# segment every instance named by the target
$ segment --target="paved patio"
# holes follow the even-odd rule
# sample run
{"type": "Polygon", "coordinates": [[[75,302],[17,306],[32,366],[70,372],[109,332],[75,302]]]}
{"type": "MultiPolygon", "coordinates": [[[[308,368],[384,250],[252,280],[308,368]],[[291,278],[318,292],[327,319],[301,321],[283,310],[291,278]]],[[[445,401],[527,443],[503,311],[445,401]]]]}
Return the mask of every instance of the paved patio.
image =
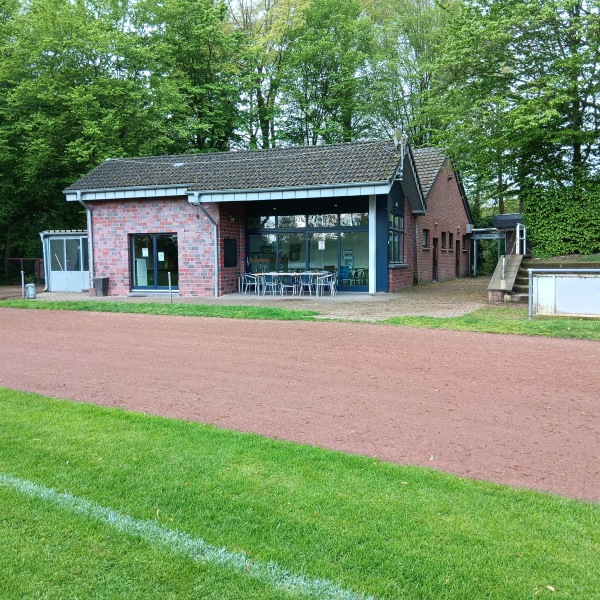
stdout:
{"type": "MultiPolygon", "coordinates": [[[[230,294],[218,298],[210,297],[173,297],[173,303],[188,303],[230,305],[244,305],[277,307],[293,309],[317,310],[323,318],[375,321],[397,316],[417,316],[450,317],[465,315],[487,305],[487,289],[489,277],[468,278],[436,283],[430,283],[408,288],[397,293],[387,294],[341,293],[334,297],[294,296],[257,296],[253,294],[230,294]]],[[[42,292],[38,285],[36,301],[96,300],[138,302],[169,302],[168,295],[162,296],[111,297],[95,298],[83,293],[56,293],[42,292]]],[[[21,298],[21,286],[0,287],[0,299],[9,297],[21,298]]]]}

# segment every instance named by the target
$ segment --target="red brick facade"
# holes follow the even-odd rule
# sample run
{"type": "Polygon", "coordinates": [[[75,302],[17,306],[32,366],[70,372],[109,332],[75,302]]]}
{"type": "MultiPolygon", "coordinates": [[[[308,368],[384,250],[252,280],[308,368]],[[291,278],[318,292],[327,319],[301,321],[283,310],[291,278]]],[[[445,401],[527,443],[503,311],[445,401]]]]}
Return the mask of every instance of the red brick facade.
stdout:
{"type": "MultiPolygon", "coordinates": [[[[200,210],[198,217],[196,208],[188,203],[186,198],[162,198],[156,199],[105,201],[91,203],[94,277],[109,277],[109,295],[126,295],[131,291],[130,234],[143,233],[176,233],[178,245],[179,277],[179,295],[194,296],[214,295],[214,251],[212,226],[200,210]]],[[[212,206],[207,209],[214,219],[216,212],[212,206]]]]}
{"type": "Polygon", "coordinates": [[[461,188],[448,161],[446,161],[426,199],[427,205],[426,215],[416,217],[415,248],[417,282],[440,281],[466,276],[469,268],[468,239],[466,235],[466,225],[470,221],[461,196],[461,188]],[[437,243],[437,277],[434,277],[433,268],[435,249],[437,243]],[[423,236],[424,229],[427,233],[426,246],[423,236]]]}

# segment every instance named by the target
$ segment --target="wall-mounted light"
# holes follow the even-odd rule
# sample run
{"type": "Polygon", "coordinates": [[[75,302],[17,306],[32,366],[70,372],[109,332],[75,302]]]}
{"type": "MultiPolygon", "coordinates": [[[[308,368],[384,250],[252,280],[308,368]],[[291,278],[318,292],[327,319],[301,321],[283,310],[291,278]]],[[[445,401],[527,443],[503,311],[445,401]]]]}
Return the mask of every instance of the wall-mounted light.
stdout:
{"type": "Polygon", "coordinates": [[[236,222],[236,218],[235,215],[231,214],[229,216],[229,220],[231,224],[234,224],[236,222]]]}
{"type": "Polygon", "coordinates": [[[435,228],[437,228],[438,224],[438,222],[435,222],[434,225],[435,228]]]}
{"type": "Polygon", "coordinates": [[[459,226],[457,226],[457,235],[459,235],[461,230],[461,227],[459,226]]]}

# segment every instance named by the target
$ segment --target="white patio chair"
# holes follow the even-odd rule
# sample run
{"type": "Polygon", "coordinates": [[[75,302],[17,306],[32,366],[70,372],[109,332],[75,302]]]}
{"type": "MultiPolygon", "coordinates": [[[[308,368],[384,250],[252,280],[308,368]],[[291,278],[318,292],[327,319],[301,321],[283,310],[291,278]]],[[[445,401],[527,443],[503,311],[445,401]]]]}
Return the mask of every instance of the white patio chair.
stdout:
{"type": "Polygon", "coordinates": [[[281,293],[281,282],[280,277],[276,274],[270,274],[268,273],[262,276],[263,280],[263,286],[262,291],[265,296],[269,290],[271,294],[277,294],[281,293]]]}
{"type": "Polygon", "coordinates": [[[258,278],[251,274],[247,273],[242,275],[241,284],[241,293],[247,294],[251,289],[254,293],[258,293],[258,278]]]}
{"type": "Polygon", "coordinates": [[[332,296],[337,294],[336,279],[336,275],[333,273],[329,273],[318,277],[316,283],[317,291],[317,295],[324,295],[327,290],[330,294],[332,296]]]}

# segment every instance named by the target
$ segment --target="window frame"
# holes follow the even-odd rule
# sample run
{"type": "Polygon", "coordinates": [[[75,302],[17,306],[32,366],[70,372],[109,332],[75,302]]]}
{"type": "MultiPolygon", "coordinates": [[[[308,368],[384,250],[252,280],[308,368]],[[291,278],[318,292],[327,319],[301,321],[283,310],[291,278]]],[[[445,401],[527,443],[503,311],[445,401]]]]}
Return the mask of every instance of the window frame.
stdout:
{"type": "Polygon", "coordinates": [[[388,214],[388,263],[391,265],[405,264],[404,231],[404,217],[400,213],[390,211],[388,214]]]}

